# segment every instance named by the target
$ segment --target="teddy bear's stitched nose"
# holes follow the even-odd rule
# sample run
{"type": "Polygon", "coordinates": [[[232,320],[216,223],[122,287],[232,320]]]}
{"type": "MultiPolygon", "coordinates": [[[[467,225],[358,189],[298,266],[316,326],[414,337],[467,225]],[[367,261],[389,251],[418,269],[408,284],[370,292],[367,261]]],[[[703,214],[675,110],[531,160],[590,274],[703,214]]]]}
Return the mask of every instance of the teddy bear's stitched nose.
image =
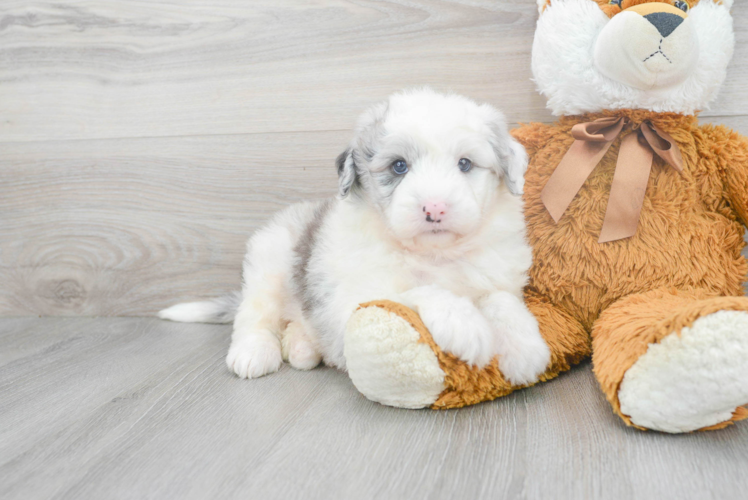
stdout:
{"type": "Polygon", "coordinates": [[[663,12],[655,12],[644,16],[651,24],[655,26],[663,38],[668,37],[684,20],[684,18],[674,14],[663,12]]]}

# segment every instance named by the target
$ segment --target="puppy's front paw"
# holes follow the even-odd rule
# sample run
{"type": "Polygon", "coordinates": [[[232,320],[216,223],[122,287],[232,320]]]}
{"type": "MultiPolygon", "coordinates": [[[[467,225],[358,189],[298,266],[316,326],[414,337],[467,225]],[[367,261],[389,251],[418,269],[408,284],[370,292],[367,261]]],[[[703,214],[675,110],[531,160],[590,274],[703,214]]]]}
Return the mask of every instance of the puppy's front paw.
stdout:
{"type": "Polygon", "coordinates": [[[531,347],[523,346],[523,349],[511,350],[500,357],[499,364],[500,370],[506,379],[514,385],[525,385],[535,383],[538,379],[546,370],[550,361],[550,350],[546,344],[543,342],[531,347]]]}
{"type": "Polygon", "coordinates": [[[226,360],[228,368],[241,378],[257,378],[278,371],[282,363],[281,348],[276,338],[268,338],[264,335],[250,335],[232,341],[226,360]]]}
{"type": "Polygon", "coordinates": [[[550,362],[551,354],[548,346],[540,334],[536,320],[532,318],[526,322],[514,321],[513,330],[510,334],[503,337],[503,342],[500,341],[500,351],[499,368],[506,379],[514,385],[525,385],[535,383],[546,370],[550,362]]]}
{"type": "Polygon", "coordinates": [[[425,325],[429,330],[436,344],[445,351],[450,353],[469,364],[481,368],[490,362],[496,353],[494,335],[491,326],[470,300],[464,297],[458,297],[450,292],[436,287],[427,286],[417,288],[406,293],[404,298],[416,309],[425,325]]]}
{"type": "Polygon", "coordinates": [[[497,292],[488,297],[482,302],[481,309],[497,333],[497,348],[499,355],[499,368],[505,379],[514,385],[525,385],[535,383],[546,370],[550,362],[551,354],[548,346],[540,333],[538,323],[536,319],[520,299],[506,292],[497,292]]]}

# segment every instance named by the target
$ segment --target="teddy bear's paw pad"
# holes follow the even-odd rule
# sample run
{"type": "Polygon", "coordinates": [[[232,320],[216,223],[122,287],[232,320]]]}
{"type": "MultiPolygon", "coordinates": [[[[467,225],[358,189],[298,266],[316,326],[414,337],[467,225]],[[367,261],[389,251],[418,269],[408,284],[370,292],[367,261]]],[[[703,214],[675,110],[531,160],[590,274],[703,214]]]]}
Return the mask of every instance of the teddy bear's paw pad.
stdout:
{"type": "Polygon", "coordinates": [[[748,403],[748,312],[723,310],[697,319],[692,325],[662,339],[660,343],[649,345],[648,350],[625,374],[618,395],[622,413],[629,416],[634,424],[647,428],[672,433],[688,432],[729,421],[737,407],[748,403]]]}
{"type": "Polygon", "coordinates": [[[444,374],[439,365],[437,357],[428,345],[419,342],[420,334],[410,323],[398,315],[381,307],[369,306],[360,309],[354,313],[347,324],[344,351],[348,373],[356,388],[369,399],[385,405],[408,408],[422,408],[432,405],[444,389],[444,374]]]}

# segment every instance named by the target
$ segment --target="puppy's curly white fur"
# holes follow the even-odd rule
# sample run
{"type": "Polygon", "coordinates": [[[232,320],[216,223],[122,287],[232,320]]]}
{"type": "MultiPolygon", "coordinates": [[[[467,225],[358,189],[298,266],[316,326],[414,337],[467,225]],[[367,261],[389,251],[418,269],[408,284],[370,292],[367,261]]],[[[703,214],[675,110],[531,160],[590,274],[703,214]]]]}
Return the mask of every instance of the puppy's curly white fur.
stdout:
{"type": "Polygon", "coordinates": [[[338,199],[293,205],[279,214],[249,240],[243,273],[242,295],[216,302],[180,304],[159,313],[162,318],[180,321],[228,322],[235,314],[233,338],[226,364],[240,377],[252,378],[276,371],[284,358],[298,369],[311,369],[321,361],[345,370],[343,344],[346,323],[360,303],[384,298],[404,303],[418,311],[438,344],[467,362],[482,367],[498,354],[501,371],[513,384],[533,383],[549,364],[550,352],[539,332],[537,323],[521,299],[532,257],[526,238],[521,195],[527,159],[524,149],[509,136],[503,115],[488,104],[480,105],[464,97],[420,89],[398,93],[364,113],[358,123],[353,141],[338,158],[339,192],[338,199]]]}

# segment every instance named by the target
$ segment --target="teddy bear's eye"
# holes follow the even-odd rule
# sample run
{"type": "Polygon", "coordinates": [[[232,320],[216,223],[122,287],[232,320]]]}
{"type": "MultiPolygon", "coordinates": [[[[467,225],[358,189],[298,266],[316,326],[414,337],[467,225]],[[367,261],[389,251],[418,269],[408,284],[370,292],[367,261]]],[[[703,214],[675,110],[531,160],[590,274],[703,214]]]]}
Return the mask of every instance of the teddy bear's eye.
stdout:
{"type": "Polygon", "coordinates": [[[680,9],[685,12],[688,12],[689,8],[689,3],[683,0],[677,0],[673,3],[675,7],[680,9]]]}
{"type": "Polygon", "coordinates": [[[611,5],[615,5],[621,8],[621,3],[622,5],[623,0],[609,0],[609,4],[611,5]]]}

